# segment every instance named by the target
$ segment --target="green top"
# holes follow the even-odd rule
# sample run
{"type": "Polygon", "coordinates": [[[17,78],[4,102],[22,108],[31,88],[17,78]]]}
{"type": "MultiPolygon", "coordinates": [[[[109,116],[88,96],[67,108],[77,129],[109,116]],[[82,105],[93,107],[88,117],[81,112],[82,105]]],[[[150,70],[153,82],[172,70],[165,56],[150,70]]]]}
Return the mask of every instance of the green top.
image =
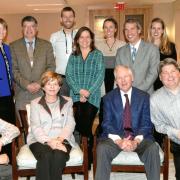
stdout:
{"type": "Polygon", "coordinates": [[[95,49],[89,53],[86,59],[84,61],[81,54],[76,56],[72,54],[69,58],[66,70],[66,80],[70,88],[70,95],[72,98],[74,103],[75,102],[80,101],[80,96],[79,92],[81,89],[85,89],[89,91],[90,93],[90,97],[89,95],[88,102],[90,103],[98,108],[99,108],[100,100],[101,97],[100,92],[100,88],[104,79],[104,75],[105,67],[104,62],[103,55],[99,50],[95,49]]]}

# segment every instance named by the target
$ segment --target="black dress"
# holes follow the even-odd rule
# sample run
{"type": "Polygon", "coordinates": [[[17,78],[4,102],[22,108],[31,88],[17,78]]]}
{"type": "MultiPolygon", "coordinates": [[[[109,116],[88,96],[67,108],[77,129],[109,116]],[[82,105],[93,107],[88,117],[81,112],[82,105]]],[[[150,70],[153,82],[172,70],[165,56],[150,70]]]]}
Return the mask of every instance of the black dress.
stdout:
{"type": "MultiPolygon", "coordinates": [[[[176,60],[177,60],[177,54],[176,50],[175,45],[174,43],[170,42],[171,52],[172,53],[168,55],[162,54],[160,51],[160,61],[162,61],[167,58],[172,58],[176,60]]],[[[162,87],[163,85],[159,78],[160,77],[158,77],[155,82],[154,85],[154,90],[156,90],[162,87]]]]}

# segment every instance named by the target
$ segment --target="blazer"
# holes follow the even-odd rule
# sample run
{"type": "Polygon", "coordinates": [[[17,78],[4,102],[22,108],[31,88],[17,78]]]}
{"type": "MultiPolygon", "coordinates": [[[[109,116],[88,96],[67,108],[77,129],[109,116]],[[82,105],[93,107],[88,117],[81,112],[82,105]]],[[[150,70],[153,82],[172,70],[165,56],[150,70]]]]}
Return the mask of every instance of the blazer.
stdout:
{"type": "MultiPolygon", "coordinates": [[[[59,106],[60,112],[60,116],[56,125],[54,128],[59,128],[58,133],[53,135],[51,133],[51,137],[50,138],[49,133],[50,129],[52,132],[53,125],[52,127],[53,121],[53,116],[45,100],[45,96],[44,96],[36,98],[32,102],[31,100],[30,113],[30,127],[31,129],[27,137],[27,142],[29,145],[36,142],[44,143],[48,141],[49,139],[54,137],[55,138],[59,136],[64,138],[68,140],[71,145],[74,146],[76,145],[73,133],[75,125],[75,122],[73,114],[73,110],[72,105],[73,105],[72,100],[71,98],[63,96],[60,96],[60,102],[59,106]]],[[[55,132],[57,133],[57,129],[55,132]]]]}
{"type": "MultiPolygon", "coordinates": [[[[11,95],[11,90],[9,85],[7,71],[6,66],[2,53],[0,53],[0,97],[11,96],[12,94],[11,95]]],[[[3,43],[3,48],[6,54],[8,60],[10,71],[11,79],[13,79],[12,74],[12,63],[10,51],[9,46],[3,43]]]]}
{"type": "Polygon", "coordinates": [[[40,80],[41,76],[45,71],[50,70],[54,71],[55,67],[55,63],[52,46],[51,45],[48,41],[37,38],[36,37],[34,52],[34,63],[33,67],[31,67],[30,62],[27,51],[26,44],[24,38],[15,41],[10,44],[11,53],[12,55],[13,67],[13,71],[15,83],[15,92],[16,106],[20,108],[20,109],[24,109],[25,104],[30,103],[31,100],[43,94],[40,90],[38,93],[34,94],[29,93],[26,88],[28,84],[33,83],[31,82],[36,82],[40,83],[40,80]]]}
{"type": "MultiPolygon", "coordinates": [[[[134,133],[134,136],[141,135],[143,135],[144,139],[153,139],[152,132],[152,124],[150,116],[150,100],[149,94],[134,87],[132,87],[131,102],[131,113],[132,129],[134,133]]],[[[120,90],[119,88],[116,88],[103,97],[103,118],[102,127],[103,133],[102,131],[101,137],[103,137],[107,138],[109,134],[113,134],[118,135],[122,138],[124,134],[123,123],[123,106],[121,97],[120,90]]]]}
{"type": "Polygon", "coordinates": [[[138,88],[149,93],[150,94],[152,94],[154,90],[153,89],[153,84],[155,81],[158,75],[158,68],[160,60],[160,56],[159,51],[157,47],[151,43],[143,42],[145,41],[141,40],[136,56],[134,63],[131,58],[131,53],[130,46],[131,45],[127,44],[119,49],[118,50],[116,56],[116,65],[118,64],[125,65],[129,67],[133,70],[134,75],[134,79],[133,86],[138,88]]]}

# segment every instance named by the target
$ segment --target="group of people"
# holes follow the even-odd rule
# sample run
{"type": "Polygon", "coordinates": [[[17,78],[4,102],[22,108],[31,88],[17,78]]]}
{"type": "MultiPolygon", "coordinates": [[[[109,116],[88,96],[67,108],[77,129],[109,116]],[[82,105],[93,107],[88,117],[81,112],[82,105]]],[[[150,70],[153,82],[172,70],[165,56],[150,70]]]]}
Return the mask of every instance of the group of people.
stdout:
{"type": "MultiPolygon", "coordinates": [[[[110,180],[111,162],[120,151],[135,151],[144,163],[148,180],[160,180],[160,168],[159,147],[155,142],[153,135],[153,128],[156,140],[161,146],[163,135],[159,133],[167,134],[170,138],[176,172],[176,179],[180,180],[180,128],[178,108],[178,99],[180,83],[180,70],[176,61],[177,57],[175,46],[167,37],[165,24],[161,18],[153,18],[149,29],[147,42],[141,39],[142,28],[137,19],[127,19],[124,24],[124,33],[126,42],[117,39],[118,27],[116,20],[112,18],[108,18],[103,22],[104,40],[95,40],[95,34],[86,26],[74,30],[75,20],[75,11],[70,7],[66,7],[61,10],[60,22],[63,29],[52,34],[49,42],[37,37],[38,27],[38,21],[32,16],[25,16],[21,22],[23,38],[10,43],[10,47],[3,43],[7,30],[7,23],[0,18],[0,69],[1,73],[0,78],[0,118],[15,125],[15,112],[26,108],[26,104],[30,104],[30,122],[31,130],[28,135],[27,140],[30,149],[37,160],[37,167],[36,180],[53,180],[62,179],[62,172],[68,160],[71,149],[79,143],[82,135],[88,137],[88,157],[90,170],[92,159],[93,136],[92,131],[93,122],[99,109],[101,131],[97,147],[97,161],[96,180],[110,180]],[[105,89],[105,96],[101,98],[103,85],[105,89]]],[[[6,150],[10,158],[10,145],[6,150]]],[[[0,144],[6,145],[0,139],[0,144]]],[[[13,137],[18,135],[17,131],[13,137]]]]}

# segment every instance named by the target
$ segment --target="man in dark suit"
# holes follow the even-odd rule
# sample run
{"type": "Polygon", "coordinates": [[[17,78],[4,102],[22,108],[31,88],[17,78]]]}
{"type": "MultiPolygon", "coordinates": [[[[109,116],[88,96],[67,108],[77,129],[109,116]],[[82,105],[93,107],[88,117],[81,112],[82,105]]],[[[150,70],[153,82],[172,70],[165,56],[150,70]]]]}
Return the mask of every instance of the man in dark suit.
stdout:
{"type": "Polygon", "coordinates": [[[13,66],[13,71],[15,83],[15,93],[16,105],[16,109],[25,109],[25,105],[29,103],[33,99],[43,94],[42,93],[40,84],[40,80],[41,76],[45,71],[50,70],[54,71],[55,67],[55,62],[52,48],[51,43],[45,40],[36,37],[37,33],[37,21],[34,17],[30,16],[25,16],[22,20],[21,24],[23,33],[23,38],[19,39],[15,41],[10,44],[13,66]]]}
{"type": "Polygon", "coordinates": [[[102,133],[99,142],[97,146],[97,168],[96,173],[95,180],[110,180],[111,164],[112,160],[122,151],[133,151],[137,152],[138,156],[145,166],[147,178],[149,180],[160,180],[160,164],[159,149],[158,145],[154,141],[152,135],[152,125],[150,117],[150,113],[149,94],[132,86],[134,78],[133,74],[130,68],[126,66],[117,65],[114,71],[115,79],[118,87],[107,94],[103,99],[103,112],[104,118],[102,124],[102,133]],[[128,125],[126,124],[128,119],[128,125]]]}
{"type": "Polygon", "coordinates": [[[120,64],[121,65],[125,65],[129,67],[133,70],[135,76],[134,79],[133,86],[138,88],[151,94],[153,93],[153,84],[156,79],[158,75],[158,68],[160,60],[160,56],[159,51],[157,47],[151,43],[148,43],[142,40],[141,37],[142,28],[138,20],[134,19],[128,19],[124,24],[124,31],[125,37],[128,43],[124,46],[119,49],[118,50],[116,56],[116,65],[120,64]]]}

